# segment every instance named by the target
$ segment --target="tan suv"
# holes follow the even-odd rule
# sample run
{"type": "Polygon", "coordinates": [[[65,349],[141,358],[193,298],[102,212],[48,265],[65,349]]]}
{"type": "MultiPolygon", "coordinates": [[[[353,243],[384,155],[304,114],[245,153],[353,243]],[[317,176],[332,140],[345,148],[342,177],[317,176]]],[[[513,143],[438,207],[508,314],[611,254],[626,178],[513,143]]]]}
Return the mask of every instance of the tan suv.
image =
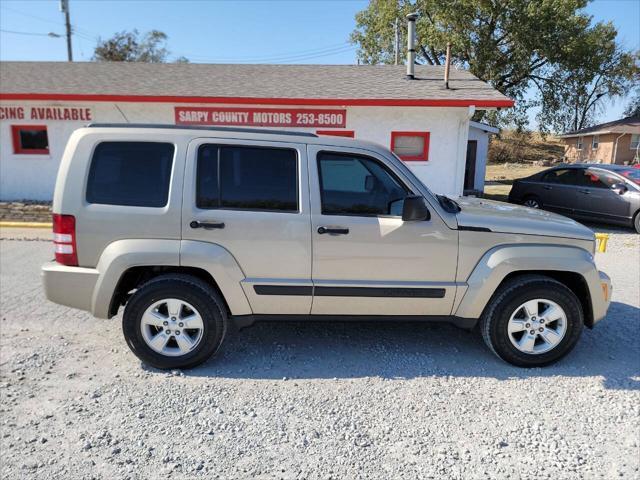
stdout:
{"type": "Polygon", "coordinates": [[[138,125],[94,125],[77,130],[69,140],[59,170],[53,204],[55,261],[42,266],[44,285],[49,300],[91,312],[97,318],[111,319],[124,305],[123,332],[129,347],[144,363],[160,368],[188,368],[202,363],[219,349],[229,325],[246,326],[259,319],[369,319],[447,321],[471,330],[478,323],[485,342],[499,358],[520,366],[541,366],[558,360],[574,347],[584,326],[591,327],[606,315],[611,292],[610,279],[594,266],[594,235],[590,230],[567,218],[534,209],[470,198],[454,200],[431,193],[395,155],[376,144],[348,139],[282,131],[138,125]]]}

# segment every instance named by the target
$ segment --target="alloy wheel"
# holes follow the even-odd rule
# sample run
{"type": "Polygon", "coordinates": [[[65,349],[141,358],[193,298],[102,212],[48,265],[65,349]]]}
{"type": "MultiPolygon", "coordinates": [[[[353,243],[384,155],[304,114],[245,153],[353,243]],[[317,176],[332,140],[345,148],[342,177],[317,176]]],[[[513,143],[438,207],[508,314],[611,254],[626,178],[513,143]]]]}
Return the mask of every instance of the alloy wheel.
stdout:
{"type": "Polygon", "coordinates": [[[204,324],[201,315],[192,305],[182,300],[171,298],[167,298],[154,303],[146,309],[141,318],[140,325],[142,336],[146,344],[157,353],[168,356],[180,356],[185,355],[194,350],[203,338],[204,324]]]}
{"type": "Polygon", "coordinates": [[[511,316],[507,326],[509,338],[513,346],[523,353],[534,355],[546,353],[559,345],[566,333],[568,320],[565,311],[556,303],[547,299],[538,298],[527,301],[518,307],[511,316]]]}

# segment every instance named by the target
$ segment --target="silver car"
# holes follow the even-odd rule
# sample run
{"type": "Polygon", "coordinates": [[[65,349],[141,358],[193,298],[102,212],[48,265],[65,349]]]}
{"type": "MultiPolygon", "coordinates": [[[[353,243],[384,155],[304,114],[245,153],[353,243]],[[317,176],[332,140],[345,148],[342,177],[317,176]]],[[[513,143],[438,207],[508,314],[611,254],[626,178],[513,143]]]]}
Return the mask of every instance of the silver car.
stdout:
{"type": "Polygon", "coordinates": [[[575,164],[560,166],[543,171],[526,178],[515,180],[509,195],[509,201],[533,208],[540,208],[553,211],[582,220],[607,223],[634,228],[640,234],[640,169],[628,166],[593,164],[575,164]]]}
{"type": "Polygon", "coordinates": [[[470,330],[478,324],[485,342],[497,356],[518,366],[543,366],[557,361],[574,348],[584,326],[591,328],[605,317],[611,297],[611,280],[594,266],[594,232],[570,219],[539,210],[475,199],[452,199],[431,193],[402,161],[385,148],[369,142],[280,131],[140,125],[95,125],[78,130],[71,136],[61,162],[53,202],[55,260],[42,266],[45,293],[51,301],[91,312],[96,318],[109,319],[122,311],[122,328],[128,346],[145,363],[160,368],[189,368],[204,362],[220,348],[229,326],[243,327],[260,320],[381,320],[446,321],[470,330]]]}

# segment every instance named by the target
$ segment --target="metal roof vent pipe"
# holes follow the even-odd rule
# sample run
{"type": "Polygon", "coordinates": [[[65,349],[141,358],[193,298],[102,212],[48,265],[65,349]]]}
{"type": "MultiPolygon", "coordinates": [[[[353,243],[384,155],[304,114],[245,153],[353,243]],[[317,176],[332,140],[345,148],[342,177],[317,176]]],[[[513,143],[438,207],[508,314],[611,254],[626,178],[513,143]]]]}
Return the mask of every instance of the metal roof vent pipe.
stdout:
{"type": "Polygon", "coordinates": [[[451,43],[449,42],[447,43],[446,52],[445,70],[444,77],[444,85],[445,89],[449,89],[449,76],[450,72],[451,54],[451,43]]]}
{"type": "Polygon", "coordinates": [[[407,65],[406,78],[411,80],[415,78],[415,48],[416,38],[415,22],[418,16],[415,12],[411,14],[407,15],[408,24],[407,47],[407,65]]]}

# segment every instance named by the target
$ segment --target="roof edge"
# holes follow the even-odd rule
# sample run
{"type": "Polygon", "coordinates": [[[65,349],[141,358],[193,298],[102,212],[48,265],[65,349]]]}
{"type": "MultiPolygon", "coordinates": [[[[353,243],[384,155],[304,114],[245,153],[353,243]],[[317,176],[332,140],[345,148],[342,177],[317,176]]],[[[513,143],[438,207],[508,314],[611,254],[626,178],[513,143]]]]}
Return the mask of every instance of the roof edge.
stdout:
{"type": "Polygon", "coordinates": [[[238,104],[287,105],[334,106],[404,106],[427,107],[468,107],[505,108],[514,106],[515,102],[511,99],[507,98],[499,100],[493,99],[407,99],[345,98],[276,98],[242,97],[172,96],[125,95],[105,94],[67,94],[45,93],[0,93],[0,100],[38,100],[71,101],[120,102],[147,103],[205,103],[238,104]]]}

